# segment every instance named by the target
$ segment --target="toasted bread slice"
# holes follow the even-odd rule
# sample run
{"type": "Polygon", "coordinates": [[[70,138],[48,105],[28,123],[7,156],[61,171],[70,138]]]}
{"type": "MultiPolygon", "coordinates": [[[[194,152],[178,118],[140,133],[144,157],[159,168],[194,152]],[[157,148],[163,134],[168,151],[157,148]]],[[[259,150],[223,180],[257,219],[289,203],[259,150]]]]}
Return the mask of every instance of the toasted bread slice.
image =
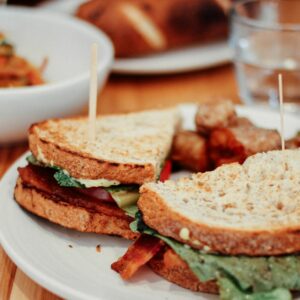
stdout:
{"type": "Polygon", "coordinates": [[[125,184],[141,184],[148,182],[155,181],[170,150],[174,133],[179,122],[179,116],[176,109],[166,109],[140,112],[121,115],[98,117],[96,123],[96,141],[88,141],[88,118],[76,118],[53,120],[49,120],[32,125],[29,131],[29,147],[38,160],[44,163],[57,166],[67,171],[72,177],[82,179],[101,179],[116,180],[125,184]]]}
{"type": "Polygon", "coordinates": [[[215,281],[201,282],[198,279],[190,269],[188,266],[173,250],[168,247],[166,247],[148,262],[148,264],[153,271],[167,280],[185,288],[198,292],[214,293],[214,294],[218,293],[218,287],[215,281]]]}
{"type": "Polygon", "coordinates": [[[77,230],[83,232],[91,232],[93,233],[119,235],[127,239],[134,239],[139,235],[130,230],[129,225],[130,221],[129,218],[122,218],[117,214],[113,216],[111,215],[107,215],[98,211],[92,211],[86,208],[68,203],[52,197],[51,195],[38,190],[33,187],[25,185],[21,178],[18,178],[15,190],[15,200],[24,208],[32,213],[64,227],[77,230]]]}
{"type": "Polygon", "coordinates": [[[199,173],[189,178],[182,179],[176,182],[170,181],[163,183],[147,183],[140,188],[141,196],[137,205],[143,214],[143,218],[146,224],[164,236],[168,236],[198,249],[203,249],[207,251],[234,255],[243,254],[253,256],[286,254],[300,251],[300,186],[299,182],[300,174],[300,150],[288,150],[284,151],[273,151],[257,154],[248,158],[243,165],[236,163],[222,166],[211,172],[199,173]]]}

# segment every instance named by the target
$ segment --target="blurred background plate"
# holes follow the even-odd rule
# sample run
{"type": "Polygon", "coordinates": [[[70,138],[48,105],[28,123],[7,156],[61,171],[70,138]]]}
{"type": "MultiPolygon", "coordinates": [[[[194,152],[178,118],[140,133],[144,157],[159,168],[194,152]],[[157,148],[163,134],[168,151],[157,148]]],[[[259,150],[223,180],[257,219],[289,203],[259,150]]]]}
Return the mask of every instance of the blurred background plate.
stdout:
{"type": "Polygon", "coordinates": [[[113,65],[112,69],[115,73],[132,74],[164,74],[177,73],[203,69],[224,64],[230,62],[232,55],[230,50],[226,42],[212,43],[214,44],[193,46],[188,47],[178,50],[174,50],[158,54],[135,58],[116,59],[113,65]]]}
{"type": "MultiPolygon", "coordinates": [[[[131,74],[164,74],[177,73],[203,69],[229,63],[233,57],[232,52],[227,42],[223,41],[224,42],[217,42],[206,45],[197,45],[184,48],[177,50],[173,50],[163,53],[135,58],[117,58],[114,63],[112,69],[114,73],[131,74]]],[[[78,6],[85,1],[83,0],[52,0],[44,3],[40,6],[42,9],[69,14],[73,14],[78,6]]]]}

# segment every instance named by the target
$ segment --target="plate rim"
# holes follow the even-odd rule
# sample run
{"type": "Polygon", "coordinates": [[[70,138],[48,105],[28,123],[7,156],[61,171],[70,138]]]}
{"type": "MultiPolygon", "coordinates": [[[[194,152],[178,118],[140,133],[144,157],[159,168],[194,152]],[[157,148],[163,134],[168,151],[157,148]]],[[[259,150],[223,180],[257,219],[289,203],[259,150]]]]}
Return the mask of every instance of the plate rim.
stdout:
{"type": "MultiPolygon", "coordinates": [[[[169,54],[174,56],[174,52],[179,52],[179,55],[188,55],[190,50],[195,50],[199,49],[199,51],[206,47],[208,52],[210,47],[215,47],[217,44],[221,50],[223,51],[219,53],[218,57],[213,60],[209,60],[208,62],[202,61],[202,63],[194,63],[182,64],[175,66],[168,67],[164,69],[158,67],[154,68],[148,67],[141,67],[129,66],[125,66],[131,63],[125,58],[116,58],[112,66],[112,72],[117,74],[140,75],[154,75],[175,74],[200,70],[203,70],[231,63],[233,55],[230,47],[228,41],[224,40],[213,43],[209,45],[207,44],[199,44],[191,45],[187,47],[180,49],[171,49],[168,51],[160,53],[165,56],[169,54]]],[[[144,60],[153,59],[154,61],[156,55],[160,61],[162,59],[159,54],[154,54],[149,56],[132,58],[133,59],[140,60],[140,65],[142,65],[144,60]]]]}

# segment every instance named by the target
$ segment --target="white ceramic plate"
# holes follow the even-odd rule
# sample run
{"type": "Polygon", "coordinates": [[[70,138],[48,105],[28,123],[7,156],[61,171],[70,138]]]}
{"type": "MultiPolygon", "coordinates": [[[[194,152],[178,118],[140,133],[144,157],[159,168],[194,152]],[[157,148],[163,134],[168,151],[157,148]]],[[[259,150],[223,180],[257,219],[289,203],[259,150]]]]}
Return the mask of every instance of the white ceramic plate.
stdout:
{"type": "MultiPolygon", "coordinates": [[[[125,282],[120,279],[119,275],[110,269],[110,265],[127,250],[129,242],[120,238],[80,233],[62,228],[27,213],[19,207],[13,199],[13,191],[17,176],[17,167],[26,165],[25,154],[10,169],[4,177],[0,184],[0,239],[5,250],[14,262],[29,276],[44,287],[62,297],[72,299],[100,299],[113,300],[117,299],[130,300],[163,300],[170,299],[175,300],[188,299],[192,300],[217,299],[216,296],[200,293],[193,293],[168,282],[153,273],[145,267],[132,281],[125,282]],[[101,253],[96,252],[96,247],[99,243],[101,247],[101,253]]],[[[278,127],[279,117],[277,113],[259,109],[242,107],[237,110],[240,115],[245,115],[259,125],[270,128],[278,127]]],[[[294,116],[286,115],[286,138],[292,137],[300,128],[300,120],[294,116]]],[[[183,114],[185,127],[192,129],[195,111],[195,105],[183,105],[181,109],[183,114]]]]}
{"type": "MultiPolygon", "coordinates": [[[[114,73],[133,74],[158,74],[177,73],[202,69],[228,63],[232,58],[232,52],[226,41],[213,43],[207,45],[197,45],[177,50],[165,52],[166,53],[152,55],[136,58],[132,58],[116,59],[112,69],[114,73]]],[[[58,12],[70,14],[74,14],[78,6],[85,1],[83,0],[54,0],[47,2],[40,6],[41,8],[58,12]]]]}

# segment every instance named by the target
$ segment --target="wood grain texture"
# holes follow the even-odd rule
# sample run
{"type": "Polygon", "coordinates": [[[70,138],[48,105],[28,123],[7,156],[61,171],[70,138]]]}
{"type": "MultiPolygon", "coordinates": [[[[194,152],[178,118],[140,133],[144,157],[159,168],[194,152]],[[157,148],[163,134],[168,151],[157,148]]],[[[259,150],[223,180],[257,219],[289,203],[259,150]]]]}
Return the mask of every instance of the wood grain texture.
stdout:
{"type": "Polygon", "coordinates": [[[13,285],[11,290],[10,299],[18,300],[33,299],[54,300],[59,299],[59,298],[41,287],[36,284],[32,282],[32,280],[27,277],[21,270],[17,269],[14,280],[13,285]]]}
{"type": "MultiPolygon", "coordinates": [[[[185,102],[204,102],[215,101],[221,98],[231,99],[235,102],[239,102],[236,90],[232,66],[229,65],[199,72],[177,75],[152,77],[134,76],[123,77],[117,76],[112,76],[103,91],[98,98],[98,113],[103,114],[125,112],[154,108],[166,107],[185,102]]],[[[5,300],[9,299],[18,300],[58,300],[59,298],[41,287],[35,283],[13,264],[0,246],[0,300],[5,300]]],[[[21,144],[17,145],[0,147],[0,177],[17,158],[27,150],[27,144],[21,144]]]]}

